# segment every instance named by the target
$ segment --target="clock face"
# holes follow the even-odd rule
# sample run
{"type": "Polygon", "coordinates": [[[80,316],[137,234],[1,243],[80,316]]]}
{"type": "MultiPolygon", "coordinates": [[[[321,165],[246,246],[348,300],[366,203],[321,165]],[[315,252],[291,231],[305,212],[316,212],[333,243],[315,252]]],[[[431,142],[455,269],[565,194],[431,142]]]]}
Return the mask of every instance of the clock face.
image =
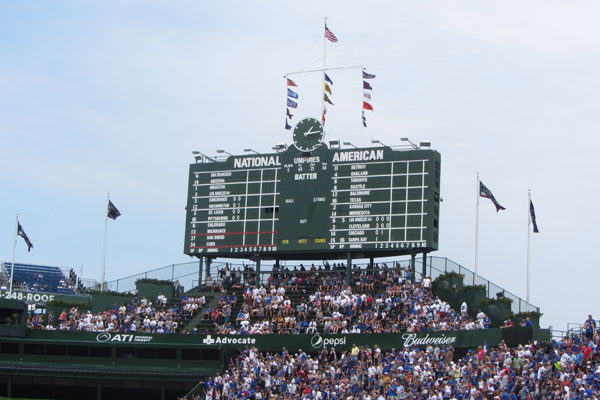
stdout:
{"type": "Polygon", "coordinates": [[[305,118],[296,125],[293,132],[293,141],[297,149],[305,152],[314,150],[322,141],[324,135],[321,123],[317,119],[311,118],[305,118]]]}

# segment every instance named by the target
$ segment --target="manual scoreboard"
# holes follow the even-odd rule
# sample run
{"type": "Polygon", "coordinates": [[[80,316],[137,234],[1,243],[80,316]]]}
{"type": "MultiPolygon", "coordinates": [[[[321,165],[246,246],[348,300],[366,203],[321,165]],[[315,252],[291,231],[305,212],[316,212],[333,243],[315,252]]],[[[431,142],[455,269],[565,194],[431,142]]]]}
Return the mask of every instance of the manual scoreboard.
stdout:
{"type": "Polygon", "coordinates": [[[190,169],[184,253],[193,256],[248,258],[258,256],[263,258],[286,259],[343,258],[349,253],[355,258],[429,252],[438,249],[440,186],[440,153],[430,150],[395,151],[388,147],[380,147],[353,149],[329,149],[323,144],[308,153],[291,146],[284,152],[269,154],[232,156],[223,161],[191,164],[190,169]]]}

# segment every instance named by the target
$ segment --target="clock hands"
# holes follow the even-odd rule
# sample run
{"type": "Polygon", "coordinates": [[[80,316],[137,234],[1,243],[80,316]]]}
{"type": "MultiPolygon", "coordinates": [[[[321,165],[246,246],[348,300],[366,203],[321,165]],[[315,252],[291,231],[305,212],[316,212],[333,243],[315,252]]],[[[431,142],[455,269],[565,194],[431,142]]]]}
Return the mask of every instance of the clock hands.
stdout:
{"type": "Polygon", "coordinates": [[[312,131],[312,127],[310,127],[308,131],[304,133],[305,138],[306,137],[310,135],[319,134],[322,132],[320,131],[312,131]]]}

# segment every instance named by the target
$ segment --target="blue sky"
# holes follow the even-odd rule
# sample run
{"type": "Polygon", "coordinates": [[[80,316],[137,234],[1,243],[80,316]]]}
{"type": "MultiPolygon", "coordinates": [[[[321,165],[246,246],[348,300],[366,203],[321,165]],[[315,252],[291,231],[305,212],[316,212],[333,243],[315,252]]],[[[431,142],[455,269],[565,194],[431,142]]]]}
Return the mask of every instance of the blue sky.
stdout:
{"type": "MultiPolygon", "coordinates": [[[[368,129],[360,124],[361,86],[360,69],[332,72],[335,106],[328,109],[327,136],[367,146],[374,137],[387,144],[398,144],[404,135],[414,141],[429,140],[442,155],[442,196],[440,249],[437,253],[471,268],[474,251],[476,172],[507,210],[497,215],[491,203],[482,199],[480,214],[480,274],[518,295],[525,296],[527,217],[527,190],[531,188],[541,233],[532,237],[532,302],[542,308],[544,324],[562,328],[569,322],[583,321],[594,309],[597,277],[594,247],[599,220],[594,204],[599,194],[596,182],[600,92],[600,34],[596,19],[600,7],[596,2],[512,1],[493,4],[478,2],[410,2],[306,1],[295,4],[270,1],[212,3],[141,1],[110,3],[70,1],[40,2],[0,2],[0,181],[3,190],[0,218],[0,260],[11,260],[15,213],[36,247],[28,254],[22,240],[17,247],[17,261],[78,268],[84,265],[84,277],[99,279],[107,192],[124,215],[109,224],[107,279],[114,279],[169,264],[189,261],[183,250],[187,173],[192,149],[211,154],[222,148],[239,155],[246,146],[265,153],[276,143],[292,141],[285,129],[285,73],[321,67],[323,48],[323,17],[341,42],[327,45],[328,67],[362,65],[378,76],[373,82],[373,112],[368,114],[368,129]]],[[[298,74],[301,116],[317,116],[320,103],[318,76],[298,74]]]]}

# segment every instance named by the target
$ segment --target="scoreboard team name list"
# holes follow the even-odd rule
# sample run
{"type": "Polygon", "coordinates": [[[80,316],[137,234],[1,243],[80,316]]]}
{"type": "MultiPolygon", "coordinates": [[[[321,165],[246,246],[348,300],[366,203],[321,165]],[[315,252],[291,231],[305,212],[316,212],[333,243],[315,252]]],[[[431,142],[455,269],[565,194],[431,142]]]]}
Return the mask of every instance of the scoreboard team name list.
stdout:
{"type": "MultiPolygon", "coordinates": [[[[330,249],[361,249],[365,248],[388,249],[399,249],[425,247],[425,242],[423,236],[425,208],[425,160],[409,161],[375,161],[360,163],[342,163],[334,164],[332,198],[331,225],[329,243],[330,249]]],[[[382,159],[378,157],[374,160],[382,159]]]]}

